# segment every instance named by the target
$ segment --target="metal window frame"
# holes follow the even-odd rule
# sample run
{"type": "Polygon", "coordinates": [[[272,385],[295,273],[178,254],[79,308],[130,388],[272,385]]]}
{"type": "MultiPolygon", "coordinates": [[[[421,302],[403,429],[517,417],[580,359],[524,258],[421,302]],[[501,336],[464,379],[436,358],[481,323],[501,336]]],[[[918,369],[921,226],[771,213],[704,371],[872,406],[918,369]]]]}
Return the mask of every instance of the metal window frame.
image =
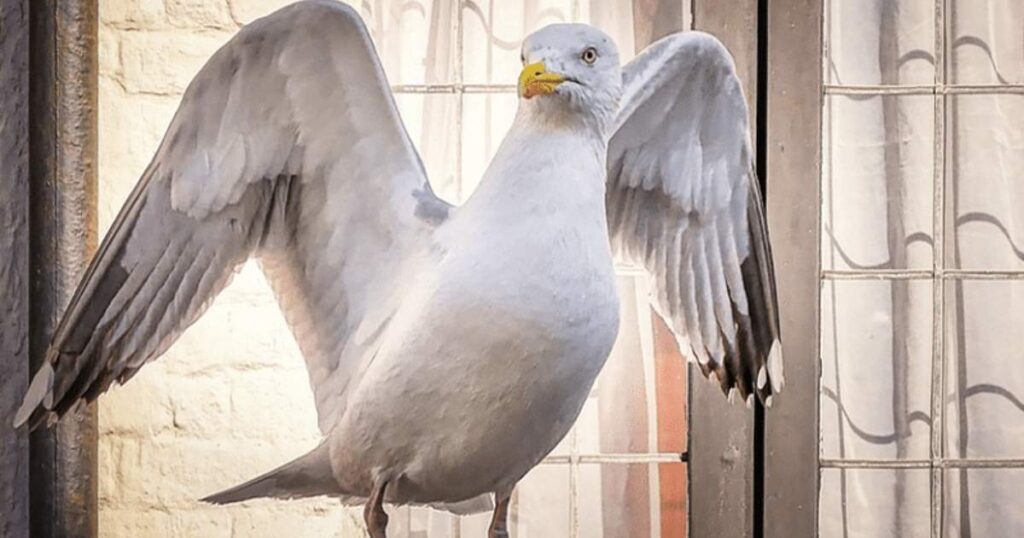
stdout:
{"type": "MultiPolygon", "coordinates": [[[[946,283],[985,280],[1024,281],[1024,270],[962,269],[947,267],[947,237],[953,230],[947,218],[949,210],[946,194],[951,166],[950,95],[1024,95],[1024,83],[978,84],[950,83],[951,53],[951,0],[936,0],[934,10],[934,78],[932,84],[843,85],[826,83],[824,69],[818,80],[819,95],[799,106],[806,108],[817,107],[823,110],[827,97],[836,95],[865,96],[918,95],[933,97],[934,145],[932,218],[933,232],[933,261],[930,269],[821,270],[820,265],[820,246],[816,239],[803,241],[807,251],[817,253],[818,278],[805,284],[820,291],[820,285],[838,280],[877,281],[927,281],[932,283],[932,343],[930,393],[931,432],[928,458],[895,459],[822,458],[815,446],[816,475],[825,469],[928,469],[930,482],[930,536],[940,538],[944,533],[945,487],[945,469],[1024,468],[1024,458],[947,457],[945,444],[946,424],[944,401],[948,365],[944,334],[946,317],[951,307],[946,296],[946,283]]],[[[810,476],[801,476],[798,494],[809,509],[799,523],[779,521],[787,516],[784,504],[773,511],[772,536],[817,535],[817,483],[812,493],[810,476]]],[[[820,380],[815,378],[811,384],[802,383],[798,391],[807,409],[792,416],[802,425],[817,435],[820,425],[816,416],[820,380]],[[812,385],[815,393],[805,394],[812,385]]],[[[770,219],[808,218],[812,211],[817,214],[813,235],[820,234],[820,185],[816,185],[814,200],[818,208],[804,208],[808,215],[796,215],[797,210],[783,207],[768,211],[770,219]]],[[[827,42],[824,0],[808,7],[804,1],[782,1],[789,4],[804,4],[804,8],[818,8],[819,12],[802,15],[820,17],[818,63],[824,68],[827,42]]],[[[798,334],[817,343],[819,302],[814,298],[815,321],[798,334]]],[[[776,233],[776,251],[789,248],[792,238],[780,239],[776,233]]],[[[787,366],[792,364],[792,333],[787,338],[787,366]]],[[[821,177],[821,154],[816,156],[817,178],[821,177]]],[[[781,39],[785,42],[795,40],[791,33],[781,39]]],[[[819,115],[817,139],[822,140],[819,115]]],[[[803,36],[805,47],[810,47],[810,38],[803,36]]],[[[804,441],[805,450],[812,445],[810,439],[804,441]]],[[[789,447],[776,441],[782,452],[789,447]]],[[[781,81],[782,86],[789,86],[792,81],[781,81]]],[[[806,148],[809,163],[812,149],[806,148]]],[[[783,306],[783,322],[788,317],[783,306]]],[[[813,361],[820,369],[820,358],[813,361]]],[[[770,419],[789,419],[770,415],[770,419]]],[[[780,281],[790,279],[784,273],[780,281]]],[[[793,299],[784,295],[784,302],[793,299]]],[[[789,509],[798,508],[793,502],[789,509]]]]}
{"type": "Polygon", "coordinates": [[[95,209],[97,118],[97,37],[98,21],[96,0],[0,0],[0,34],[2,38],[0,77],[3,105],[0,123],[0,158],[5,172],[0,178],[0,192],[5,203],[0,211],[0,222],[5,228],[0,245],[0,309],[5,315],[0,327],[0,347],[4,381],[0,394],[0,408],[5,409],[0,427],[0,505],[0,533],[4,536],[97,536],[96,414],[93,407],[71,411],[58,426],[28,434],[25,429],[13,430],[9,420],[22,397],[31,371],[41,364],[53,330],[96,245],[95,209]]]}
{"type": "MultiPolygon", "coordinates": [[[[96,193],[98,133],[98,0],[32,0],[29,4],[29,86],[29,178],[30,251],[29,355],[33,372],[42,364],[51,336],[89,262],[97,245],[96,193]]],[[[30,435],[30,535],[44,537],[98,535],[97,415],[95,406],[83,406],[68,413],[53,428],[37,430],[30,435]]]]}

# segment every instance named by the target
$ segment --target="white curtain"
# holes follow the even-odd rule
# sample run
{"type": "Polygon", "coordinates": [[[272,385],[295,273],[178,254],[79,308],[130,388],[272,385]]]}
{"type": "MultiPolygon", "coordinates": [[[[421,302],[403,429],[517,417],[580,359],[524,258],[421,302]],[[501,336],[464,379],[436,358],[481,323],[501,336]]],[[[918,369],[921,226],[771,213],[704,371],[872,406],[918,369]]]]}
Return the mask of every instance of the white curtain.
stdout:
{"type": "MultiPolygon", "coordinates": [[[[986,93],[951,94],[939,103],[939,124],[936,120],[936,97],[919,88],[936,84],[935,0],[828,1],[826,8],[826,83],[841,86],[883,85],[910,88],[902,95],[845,94],[841,88],[825,99],[823,144],[822,267],[827,270],[931,271],[936,253],[935,237],[945,236],[942,268],[988,271],[1021,271],[1024,262],[1024,94],[985,88],[986,93]],[[933,227],[935,185],[944,180],[945,205],[940,236],[933,227]]],[[[822,457],[832,459],[929,459],[932,428],[944,427],[943,458],[1024,458],[1024,352],[1015,342],[1024,321],[1024,283],[1005,280],[950,280],[943,291],[943,305],[934,305],[931,279],[827,280],[822,289],[822,383],[821,416],[822,457]],[[933,331],[944,347],[943,424],[931,424],[933,331]],[[944,325],[933,328],[935,306],[942,306],[944,325]]],[[[930,536],[930,470],[823,470],[820,503],[821,537],[930,536]]],[[[1003,85],[1024,83],[1024,4],[1020,0],[948,1],[948,29],[941,29],[946,46],[946,84],[1003,85]]],[[[948,536],[1014,536],[1024,534],[1024,518],[1017,501],[1021,469],[945,470],[942,531],[948,536]]]]}

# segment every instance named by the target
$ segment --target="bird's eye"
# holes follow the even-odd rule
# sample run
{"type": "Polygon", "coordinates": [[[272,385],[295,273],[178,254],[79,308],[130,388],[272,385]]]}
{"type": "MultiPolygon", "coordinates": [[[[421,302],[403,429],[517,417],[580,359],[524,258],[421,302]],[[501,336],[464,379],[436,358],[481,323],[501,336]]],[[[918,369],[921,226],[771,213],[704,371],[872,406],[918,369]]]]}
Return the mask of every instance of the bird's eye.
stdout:
{"type": "Polygon", "coordinates": [[[523,52],[522,51],[520,57],[521,63],[525,65],[526,62],[525,53],[523,52]]]}
{"type": "Polygon", "coordinates": [[[589,47],[585,49],[581,55],[581,59],[588,64],[592,64],[597,61],[598,54],[597,50],[593,47],[589,47]]]}

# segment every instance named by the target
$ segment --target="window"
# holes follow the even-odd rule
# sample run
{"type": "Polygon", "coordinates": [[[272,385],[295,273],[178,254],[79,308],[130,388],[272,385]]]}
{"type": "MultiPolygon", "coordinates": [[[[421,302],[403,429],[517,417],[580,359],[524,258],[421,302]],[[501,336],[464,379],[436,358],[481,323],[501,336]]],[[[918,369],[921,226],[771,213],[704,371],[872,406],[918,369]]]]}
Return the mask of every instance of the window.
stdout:
{"type": "MultiPolygon", "coordinates": [[[[470,193],[514,114],[518,48],[522,35],[550,21],[583,20],[610,30],[627,58],[657,33],[692,24],[712,31],[730,46],[751,99],[775,249],[786,351],[787,386],[772,409],[754,421],[743,408],[708,405],[646,305],[644,284],[635,271],[622,267],[623,329],[620,341],[575,430],[523,483],[514,501],[513,530],[518,537],[667,536],[693,535],[790,537],[1001,536],[1024,534],[1024,517],[1015,501],[1024,467],[1024,379],[1018,335],[1024,319],[1024,80],[1024,5],[1018,0],[792,0],[721,2],[710,0],[362,0],[356,3],[370,25],[405,119],[439,193],[457,203],[470,193]],[[692,469],[678,455],[692,448],[692,469]]],[[[99,454],[106,466],[100,481],[101,530],[134,536],[141,529],[183,532],[214,526],[248,534],[302,526],[310,533],[338,532],[337,503],[314,501],[269,509],[266,503],[215,511],[195,504],[196,491],[211,492],[271,467],[316,442],[312,408],[287,407],[307,381],[283,321],[256,335],[253,321],[277,310],[252,267],[168,356],[101,401],[99,454]],[[242,466],[223,445],[241,440],[253,450],[242,466]],[[269,412],[305,418],[291,425],[259,414],[269,412]],[[246,329],[245,337],[226,344],[222,334],[246,329]],[[154,468],[160,479],[133,474],[154,468]]],[[[196,68],[244,22],[270,10],[261,0],[192,4],[106,0],[100,6],[101,171],[100,198],[100,222],[107,224],[150,157],[187,81],[196,68]]],[[[399,509],[392,518],[397,537],[481,536],[488,516],[458,518],[418,509],[399,509]]],[[[81,150],[89,144],[71,144],[59,128],[60,146],[81,150]]],[[[71,197],[82,188],[59,184],[71,197]]],[[[82,209],[78,199],[59,210],[82,209]]]]}
{"type": "Polygon", "coordinates": [[[1024,371],[1016,341],[1024,316],[1024,153],[1024,5],[1015,0],[963,1],[905,0],[864,4],[830,0],[824,2],[824,76],[821,203],[820,418],[819,536],[1009,536],[1024,533],[1024,518],[1013,501],[1024,473],[1024,371]]]}

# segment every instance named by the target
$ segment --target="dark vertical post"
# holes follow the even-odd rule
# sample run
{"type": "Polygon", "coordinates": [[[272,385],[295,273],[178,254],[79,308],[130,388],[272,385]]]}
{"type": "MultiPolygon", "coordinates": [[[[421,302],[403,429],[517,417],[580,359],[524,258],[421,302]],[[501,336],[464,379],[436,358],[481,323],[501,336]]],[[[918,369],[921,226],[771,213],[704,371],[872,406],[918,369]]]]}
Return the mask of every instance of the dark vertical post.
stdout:
{"type": "Polygon", "coordinates": [[[12,428],[11,421],[28,381],[29,246],[28,119],[29,19],[28,0],[0,0],[0,536],[15,538],[27,537],[29,533],[29,454],[27,433],[12,428]]]}
{"type": "Polygon", "coordinates": [[[765,415],[764,536],[770,538],[817,537],[819,374],[819,265],[822,80],[822,0],[773,0],[767,4],[767,63],[767,212],[775,262],[784,350],[786,386],[765,415]]]}
{"type": "MultiPolygon", "coordinates": [[[[697,369],[690,366],[690,475],[691,507],[690,532],[693,537],[747,538],[754,535],[754,481],[755,463],[754,440],[754,413],[741,402],[728,403],[717,385],[706,382],[697,369]]],[[[727,3],[714,0],[693,0],[693,28],[714,35],[724,43],[732,55],[743,86],[750,113],[749,123],[752,140],[757,128],[758,13],[756,0],[739,0],[727,3]]]]}
{"type": "MultiPolygon", "coordinates": [[[[29,350],[33,372],[39,367],[57,323],[96,245],[95,210],[96,205],[97,103],[97,0],[32,0],[30,4],[30,227],[30,252],[31,290],[29,350]]],[[[31,479],[31,536],[41,538],[96,536],[97,532],[96,414],[93,407],[70,412],[57,426],[32,433],[30,441],[31,479]]]]}

